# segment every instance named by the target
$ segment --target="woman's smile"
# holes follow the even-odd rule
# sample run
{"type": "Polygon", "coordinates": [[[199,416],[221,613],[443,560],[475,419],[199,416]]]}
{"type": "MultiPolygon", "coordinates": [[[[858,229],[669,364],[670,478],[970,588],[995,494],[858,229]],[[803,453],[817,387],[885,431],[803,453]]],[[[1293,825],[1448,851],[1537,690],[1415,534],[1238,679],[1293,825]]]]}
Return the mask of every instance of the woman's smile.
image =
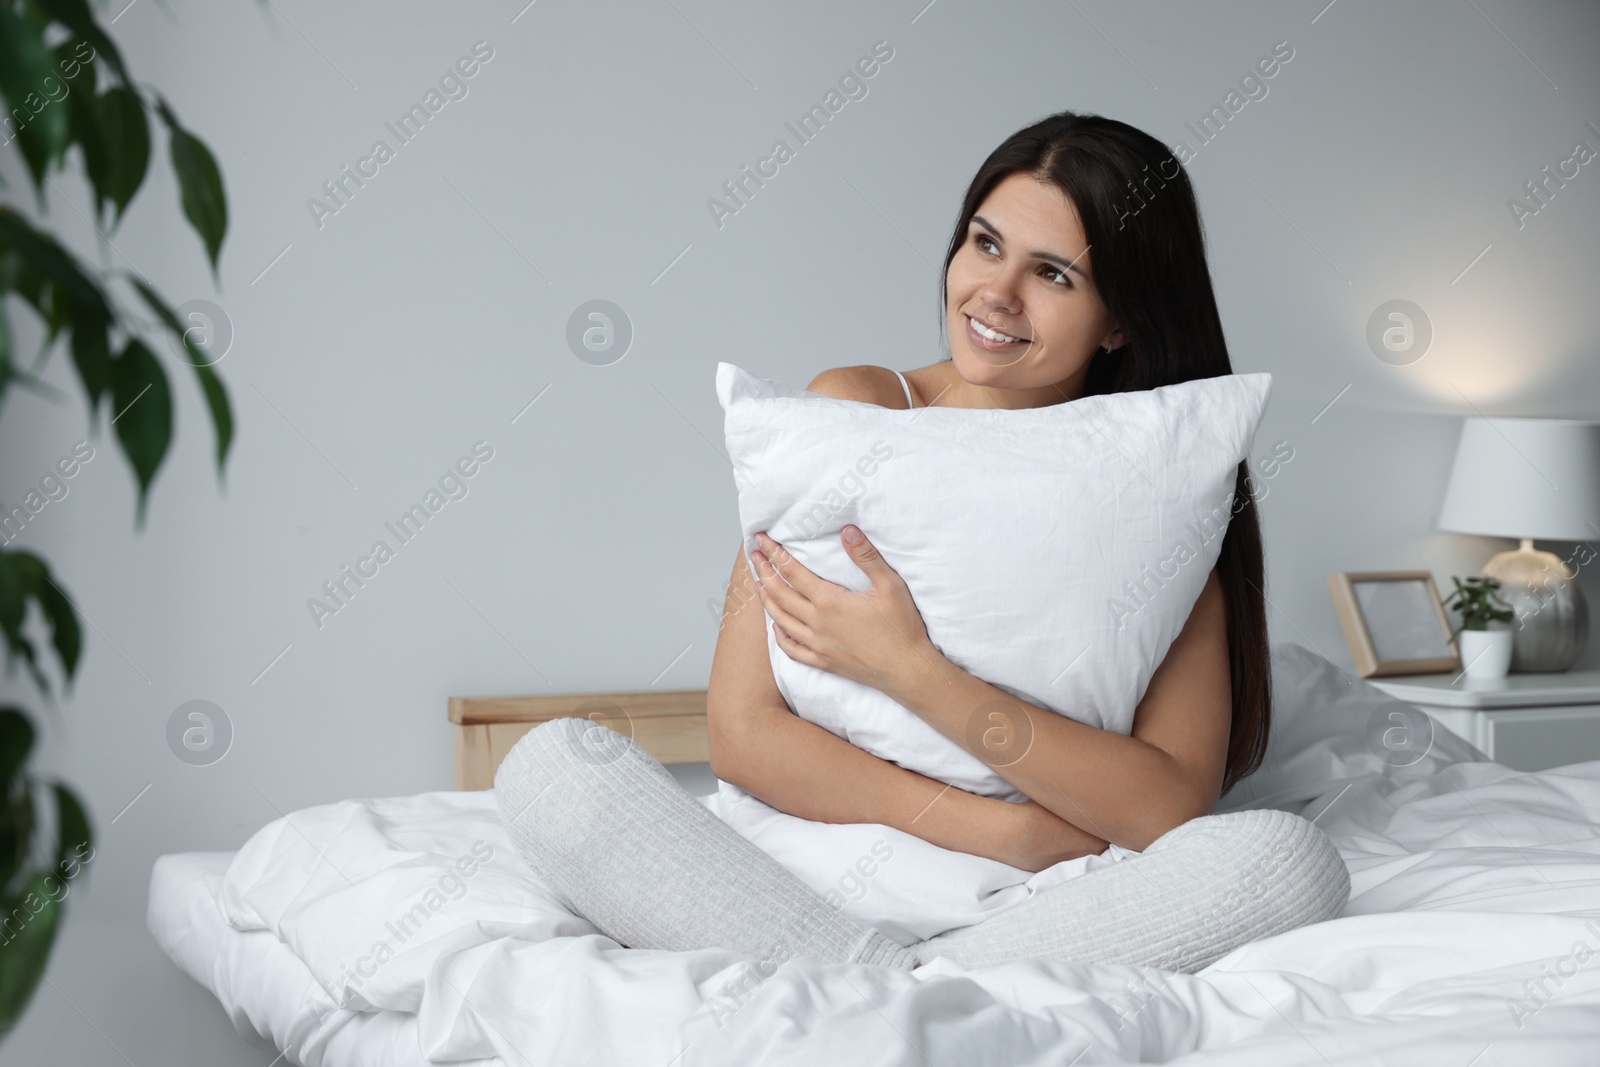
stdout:
{"type": "Polygon", "coordinates": [[[968,320],[967,337],[970,342],[988,351],[1002,351],[1011,349],[1018,345],[1032,343],[1027,339],[1018,337],[992,328],[969,315],[968,320]]]}

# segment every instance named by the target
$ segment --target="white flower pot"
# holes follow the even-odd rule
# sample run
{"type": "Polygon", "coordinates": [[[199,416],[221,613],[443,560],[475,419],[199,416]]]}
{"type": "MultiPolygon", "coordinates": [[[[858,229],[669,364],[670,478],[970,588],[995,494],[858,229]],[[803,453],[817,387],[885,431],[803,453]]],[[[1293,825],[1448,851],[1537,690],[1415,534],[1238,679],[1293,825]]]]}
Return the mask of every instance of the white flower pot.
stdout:
{"type": "Polygon", "coordinates": [[[1515,632],[1509,629],[1490,629],[1485,631],[1461,630],[1457,635],[1460,656],[1467,676],[1473,679],[1503,679],[1508,673],[1514,645],[1515,632]]]}

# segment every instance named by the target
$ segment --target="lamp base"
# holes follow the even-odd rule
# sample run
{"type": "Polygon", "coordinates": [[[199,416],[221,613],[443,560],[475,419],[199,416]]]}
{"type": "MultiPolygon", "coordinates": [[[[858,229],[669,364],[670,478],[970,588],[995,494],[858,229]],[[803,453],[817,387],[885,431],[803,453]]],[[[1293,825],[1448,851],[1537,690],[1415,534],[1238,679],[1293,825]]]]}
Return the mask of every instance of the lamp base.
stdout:
{"type": "Polygon", "coordinates": [[[1568,670],[1582,653],[1588,640],[1589,620],[1586,598],[1564,562],[1556,554],[1533,549],[1531,539],[1523,539],[1521,547],[1495,555],[1483,568],[1482,573],[1501,582],[1497,595],[1515,611],[1514,641],[1510,670],[1514,672],[1558,672],[1568,670]]]}

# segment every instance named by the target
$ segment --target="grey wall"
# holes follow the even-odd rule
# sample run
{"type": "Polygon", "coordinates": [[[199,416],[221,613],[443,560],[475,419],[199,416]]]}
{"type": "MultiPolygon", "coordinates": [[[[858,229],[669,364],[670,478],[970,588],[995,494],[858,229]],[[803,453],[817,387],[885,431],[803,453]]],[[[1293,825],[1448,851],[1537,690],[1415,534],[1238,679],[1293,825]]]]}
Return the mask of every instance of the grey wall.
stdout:
{"type": "MultiPolygon", "coordinates": [[[[77,171],[53,179],[49,221],[92,261],[145,272],[174,303],[205,298],[224,308],[236,338],[220,364],[240,425],[222,488],[209,465],[211,436],[192,382],[175,377],[178,436],[137,533],[131,477],[100,423],[96,457],[17,542],[46,552],[90,625],[78,687],[45,730],[40,766],[73,782],[91,804],[101,842],[46,988],[6,1059],[35,1042],[67,1043],[80,1063],[152,1060],[261,1063],[140,936],[150,864],[162,852],[233,849],[279,813],[343,798],[449,788],[448,695],[704,686],[716,638],[715,607],[739,541],[712,377],[719,359],[798,384],[837,364],[918,367],[940,358],[937,268],[967,182],[985,155],[1013,130],[1060,108],[1106,113],[1189,149],[1235,369],[1273,373],[1274,394],[1255,454],[1287,440],[1295,450],[1264,501],[1273,633],[1349,663],[1323,581],[1334,570],[1431,567],[1443,586],[1510,543],[1440,534],[1433,525],[1463,413],[1600,418],[1600,311],[1591,291],[1600,261],[1600,163],[1590,163],[1520,226],[1507,203],[1581,141],[1600,150],[1600,10],[1583,0],[1153,4],[804,4],[609,3],[329,4],[234,2],[133,5],[113,28],[137,75],[159,87],[220,158],[231,212],[218,289],[179,213],[162,144],[148,185],[108,248],[88,228],[77,171]],[[478,440],[494,457],[343,609],[317,627],[305,601],[359,557],[478,440]],[[371,145],[479,40],[494,57],[334,215],[316,222],[306,203],[371,145]],[[179,762],[164,733],[174,708],[196,698],[220,705],[236,733],[225,759],[204,768],[179,762]],[[1392,298],[1420,304],[1435,332],[1426,356],[1405,367],[1380,362],[1364,340],[1369,315],[1392,298]],[[627,356],[606,367],[576,359],[566,337],[573,311],[594,298],[619,304],[635,331],[627,356]],[[810,144],[786,129],[882,40],[894,54],[810,144]],[[1282,40],[1294,55],[1207,145],[1189,130],[1282,40]],[[795,154],[737,214],[716,222],[707,202],[784,138],[795,154]],[[169,994],[212,1044],[204,1056],[173,1035],[169,994]],[[128,963],[166,977],[135,989],[115,977],[128,963]]],[[[0,500],[12,501],[89,430],[61,356],[44,373],[69,399],[56,403],[12,390],[0,422],[0,500]]],[[[6,182],[23,182],[13,153],[3,154],[6,182]]]]}

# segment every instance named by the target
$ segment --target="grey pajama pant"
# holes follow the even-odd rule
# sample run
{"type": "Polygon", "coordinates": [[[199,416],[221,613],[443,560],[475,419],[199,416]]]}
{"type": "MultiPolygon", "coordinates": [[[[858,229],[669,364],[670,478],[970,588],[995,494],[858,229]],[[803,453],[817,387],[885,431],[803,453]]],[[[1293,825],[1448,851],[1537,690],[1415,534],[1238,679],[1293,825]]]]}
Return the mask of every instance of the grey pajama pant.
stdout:
{"type": "Polygon", "coordinates": [[[941,955],[971,968],[1033,958],[1138,965],[1193,973],[1245,943],[1337,916],[1350,895],[1349,871],[1326,835],[1299,815],[1268,809],[1201,817],[1174,828],[1138,855],[1062,883],[973,925],[904,947],[838,910],[688,794],[662,765],[630,739],[584,719],[564,718],[541,724],[522,738],[506,757],[494,778],[498,805],[512,842],[538,877],[604,933],[625,947],[670,950],[722,948],[775,964],[795,958],[912,968],[941,955]]]}

